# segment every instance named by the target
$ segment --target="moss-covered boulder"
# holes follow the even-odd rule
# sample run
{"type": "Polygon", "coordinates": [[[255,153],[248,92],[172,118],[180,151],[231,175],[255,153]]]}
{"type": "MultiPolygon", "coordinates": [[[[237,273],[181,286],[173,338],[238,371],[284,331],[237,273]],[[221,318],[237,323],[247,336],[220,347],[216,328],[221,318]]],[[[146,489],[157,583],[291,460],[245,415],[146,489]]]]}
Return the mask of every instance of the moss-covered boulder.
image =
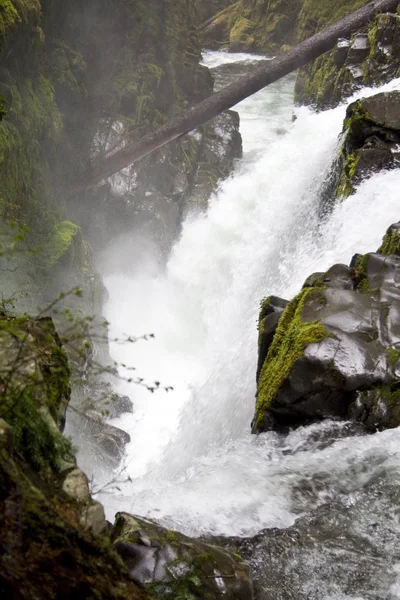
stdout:
{"type": "Polygon", "coordinates": [[[281,50],[282,46],[290,46],[295,42],[297,18],[299,11],[299,5],[298,0],[241,0],[215,15],[213,19],[205,23],[202,33],[206,47],[219,48],[226,48],[231,51],[250,52],[257,52],[273,54],[281,50]]]}
{"type": "Polygon", "coordinates": [[[324,109],[335,106],[364,86],[375,86],[389,81],[398,75],[400,68],[400,15],[391,13],[378,15],[368,27],[354,34],[351,38],[339,40],[334,50],[320,57],[315,61],[300,69],[296,82],[295,93],[296,102],[300,104],[310,104],[319,109],[324,109]]]}
{"type": "MultiPolygon", "coordinates": [[[[289,427],[333,417],[360,420],[368,430],[400,426],[400,395],[398,391],[400,344],[400,308],[397,282],[400,275],[399,223],[389,229],[378,252],[356,258],[350,266],[336,265],[315,279],[311,288],[309,280],[301,293],[289,303],[280,317],[261,368],[258,381],[256,411],[253,426],[254,433],[272,429],[284,430],[289,427]]],[[[260,345],[260,350],[265,356],[265,349],[260,345]]]]}
{"type": "Polygon", "coordinates": [[[384,169],[398,168],[400,153],[400,92],[394,91],[377,94],[371,97],[362,99],[350,104],[347,109],[343,132],[344,140],[340,153],[338,186],[336,192],[338,198],[345,197],[351,194],[357,184],[375,172],[384,169]]]}
{"type": "Polygon", "coordinates": [[[175,531],[168,530],[151,521],[124,513],[118,513],[111,535],[114,547],[125,563],[133,579],[154,592],[157,598],[176,600],[184,599],[215,600],[222,598],[229,600],[253,600],[253,586],[249,567],[239,556],[211,543],[196,539],[190,538],[175,531]]]}

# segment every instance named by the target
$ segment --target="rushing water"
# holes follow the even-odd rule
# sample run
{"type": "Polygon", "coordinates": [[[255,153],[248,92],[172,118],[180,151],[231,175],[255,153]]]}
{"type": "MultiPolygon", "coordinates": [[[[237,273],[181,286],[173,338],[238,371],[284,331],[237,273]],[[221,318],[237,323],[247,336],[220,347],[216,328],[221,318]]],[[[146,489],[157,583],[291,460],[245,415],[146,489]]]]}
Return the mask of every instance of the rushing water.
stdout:
{"type": "MultiPolygon", "coordinates": [[[[101,495],[110,519],[117,509],[150,516],[189,534],[209,533],[248,536],[268,527],[288,528],[299,517],[337,499],[351,506],[378,477],[392,481],[400,478],[400,431],[394,430],[367,436],[351,436],[345,424],[326,423],[298,429],[285,438],[270,432],[257,437],[249,435],[254,406],[258,312],[260,300],[271,293],[290,299],[310,273],[325,269],[337,262],[348,263],[354,253],[376,250],[386,227],[400,218],[399,202],[400,170],[374,175],[321,223],[319,194],[335,154],[346,106],[317,114],[305,107],[293,109],[293,78],[287,78],[239,104],[245,155],[232,177],[225,181],[210,202],[208,212],[189,215],[165,270],[161,270],[149,251],[132,258],[131,271],[107,276],[106,283],[110,296],[106,314],[113,327],[113,335],[155,333],[155,341],[111,345],[113,357],[121,363],[134,366],[142,378],[175,387],[173,392],[149,394],[144,388],[122,383],[119,390],[131,396],[135,404],[134,415],[124,415],[114,423],[131,434],[132,441],[127,448],[122,480],[129,476],[133,481],[122,481],[112,493],[101,495]]],[[[395,555],[393,539],[388,546],[381,591],[372,591],[373,583],[364,584],[363,595],[347,595],[336,582],[324,581],[324,592],[314,597],[338,599],[400,598],[400,587],[390,557],[395,555]]],[[[218,86],[237,75],[235,69],[225,67],[229,62],[240,61],[242,72],[248,68],[249,57],[210,52],[204,59],[211,67],[219,67],[218,86]]],[[[355,516],[360,532],[371,519],[370,509],[377,512],[373,518],[400,536],[399,518],[378,503],[355,516]]],[[[382,89],[400,89],[399,79],[382,89]]],[[[298,598],[315,598],[303,592],[298,598]]],[[[322,585],[322,578],[312,585],[322,585]]]]}

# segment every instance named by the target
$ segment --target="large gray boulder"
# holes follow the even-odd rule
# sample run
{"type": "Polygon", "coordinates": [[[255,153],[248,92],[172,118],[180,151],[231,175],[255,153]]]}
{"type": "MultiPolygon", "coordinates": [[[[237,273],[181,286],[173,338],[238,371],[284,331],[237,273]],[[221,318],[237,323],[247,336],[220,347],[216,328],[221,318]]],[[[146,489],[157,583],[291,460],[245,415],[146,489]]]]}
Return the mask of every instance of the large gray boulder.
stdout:
{"type": "MultiPolygon", "coordinates": [[[[269,341],[266,357],[264,339],[260,345],[260,353],[263,358],[258,381],[256,410],[252,432],[257,433],[270,429],[285,430],[289,427],[329,418],[342,418],[359,420],[370,430],[400,426],[400,286],[400,224],[395,224],[388,231],[378,252],[355,258],[351,267],[337,264],[315,280],[311,288],[308,280],[302,291],[289,303],[279,319],[274,335],[269,341]]],[[[271,336],[267,328],[265,335],[271,336]]]]}

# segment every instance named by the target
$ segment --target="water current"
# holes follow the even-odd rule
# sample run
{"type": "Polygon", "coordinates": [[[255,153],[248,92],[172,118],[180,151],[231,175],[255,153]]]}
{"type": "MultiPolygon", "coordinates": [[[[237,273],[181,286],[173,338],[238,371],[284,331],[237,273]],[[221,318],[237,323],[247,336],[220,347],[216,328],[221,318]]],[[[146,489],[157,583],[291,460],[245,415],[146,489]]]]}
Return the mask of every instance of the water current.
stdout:
{"type": "MultiPolygon", "coordinates": [[[[320,203],[321,189],[331,170],[347,105],[317,114],[307,107],[293,107],[293,77],[289,77],[256,94],[236,107],[240,114],[244,153],[231,177],[222,183],[205,212],[189,214],[165,268],[161,268],[150,252],[138,252],[129,269],[105,277],[110,296],[105,315],[112,324],[111,337],[155,333],[155,340],[133,344],[110,344],[114,360],[135,367],[140,377],[174,387],[173,391],[150,394],[144,388],[121,382],[119,391],[129,395],[135,403],[134,414],[123,415],[112,423],[131,434],[118,489],[100,495],[111,520],[118,509],[150,517],[188,534],[218,534],[250,536],[266,528],[289,528],[301,517],[330,504],[357,508],[352,524],[379,566],[381,581],[372,576],[346,590],[333,575],[306,575],[315,592],[307,592],[299,583],[298,594],[285,597],[364,600],[400,598],[399,504],[388,500],[394,482],[400,483],[400,431],[394,430],[368,435],[352,435],[347,424],[326,423],[298,429],[284,438],[272,432],[252,437],[249,426],[254,412],[255,377],[257,353],[257,316],[261,299],[271,294],[292,298],[308,275],[339,262],[349,263],[353,254],[376,250],[387,227],[399,219],[400,170],[377,174],[362,183],[354,194],[321,219],[320,203]],[[371,504],[369,491],[378,479],[382,494],[371,504]]],[[[218,87],[243,74],[258,57],[211,52],[204,55],[205,64],[214,69],[218,87]]],[[[334,561],[346,551],[346,542],[332,549],[329,560],[334,561]]],[[[380,89],[400,89],[400,79],[380,89]]],[[[363,90],[362,95],[370,95],[377,90],[363,90]]]]}

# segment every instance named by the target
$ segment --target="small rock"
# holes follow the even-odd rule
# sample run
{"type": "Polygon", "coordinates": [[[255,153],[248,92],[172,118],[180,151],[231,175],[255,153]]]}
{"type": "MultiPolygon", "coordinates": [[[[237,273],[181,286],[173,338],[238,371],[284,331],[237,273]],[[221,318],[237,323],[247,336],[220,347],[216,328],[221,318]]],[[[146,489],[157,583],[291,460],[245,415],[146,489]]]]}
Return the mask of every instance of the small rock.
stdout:
{"type": "Polygon", "coordinates": [[[71,497],[80,502],[88,502],[90,499],[90,495],[87,476],[79,468],[75,468],[75,469],[68,473],[63,483],[62,487],[63,491],[71,497]]]}

